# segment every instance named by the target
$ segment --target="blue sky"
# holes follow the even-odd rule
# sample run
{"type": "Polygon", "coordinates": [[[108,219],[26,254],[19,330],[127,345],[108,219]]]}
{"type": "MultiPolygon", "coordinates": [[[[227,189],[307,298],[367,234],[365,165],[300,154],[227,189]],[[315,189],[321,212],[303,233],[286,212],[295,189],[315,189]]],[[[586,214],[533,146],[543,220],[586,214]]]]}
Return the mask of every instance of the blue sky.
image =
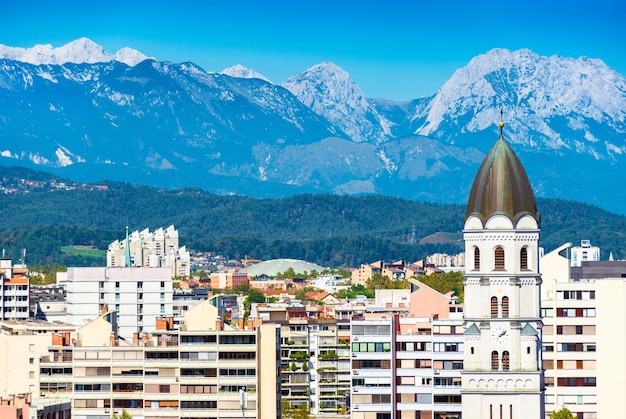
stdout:
{"type": "Polygon", "coordinates": [[[622,0],[570,1],[530,0],[525,2],[461,1],[366,0],[356,1],[327,0],[255,1],[222,0],[190,1],[92,1],[5,1],[0,7],[0,44],[25,48],[44,43],[57,47],[80,37],[88,37],[112,53],[127,45],[157,59],[175,62],[192,61],[208,71],[218,71],[239,63],[263,74],[277,84],[317,63],[330,60],[346,70],[367,96],[402,101],[432,94],[459,68],[467,64],[471,58],[496,47],[512,49],[528,48],[541,55],[558,55],[577,58],[583,56],[597,58],[626,76],[626,2],[622,0]]]}

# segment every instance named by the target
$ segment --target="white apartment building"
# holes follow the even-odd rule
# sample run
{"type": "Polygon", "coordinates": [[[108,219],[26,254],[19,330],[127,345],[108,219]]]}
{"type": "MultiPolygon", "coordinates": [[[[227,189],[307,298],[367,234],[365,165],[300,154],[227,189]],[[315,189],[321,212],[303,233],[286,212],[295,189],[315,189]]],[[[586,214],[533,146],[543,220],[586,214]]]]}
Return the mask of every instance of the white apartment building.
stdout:
{"type": "Polygon", "coordinates": [[[189,276],[191,272],[191,257],[185,246],[179,247],[179,234],[172,224],[165,229],[161,228],[151,232],[147,228],[141,231],[134,231],[122,240],[116,240],[109,245],[107,252],[107,267],[122,267],[126,266],[141,267],[168,267],[171,271],[171,276],[189,276]]]}
{"type": "Polygon", "coordinates": [[[581,240],[581,246],[574,246],[570,248],[571,256],[571,267],[580,267],[583,261],[600,261],[600,248],[596,246],[592,246],[589,240],[581,240]]]}
{"type": "Polygon", "coordinates": [[[118,313],[117,334],[126,339],[132,339],[134,333],[150,332],[156,328],[156,319],[173,316],[173,299],[172,282],[169,268],[107,267],[70,267],[68,271],[66,295],[67,323],[76,326],[82,326],[86,321],[95,320],[103,311],[110,310],[118,313]]]}
{"type": "Polygon", "coordinates": [[[579,419],[593,419],[619,416],[626,412],[626,361],[624,357],[626,344],[626,279],[621,277],[571,280],[571,264],[567,255],[572,243],[568,243],[546,254],[541,260],[541,271],[544,282],[542,290],[543,338],[543,354],[546,388],[546,418],[553,411],[566,407],[579,419]]]}
{"type": "Polygon", "coordinates": [[[0,319],[25,319],[29,318],[30,293],[30,285],[28,277],[25,276],[28,271],[25,265],[17,265],[13,266],[11,259],[3,258],[0,261],[0,319]]]}
{"type": "Polygon", "coordinates": [[[367,314],[362,318],[357,317],[352,320],[352,340],[351,344],[352,364],[351,408],[353,419],[461,419],[461,372],[463,368],[463,324],[462,313],[454,313],[450,318],[418,317],[397,315],[372,317],[367,314]]]}

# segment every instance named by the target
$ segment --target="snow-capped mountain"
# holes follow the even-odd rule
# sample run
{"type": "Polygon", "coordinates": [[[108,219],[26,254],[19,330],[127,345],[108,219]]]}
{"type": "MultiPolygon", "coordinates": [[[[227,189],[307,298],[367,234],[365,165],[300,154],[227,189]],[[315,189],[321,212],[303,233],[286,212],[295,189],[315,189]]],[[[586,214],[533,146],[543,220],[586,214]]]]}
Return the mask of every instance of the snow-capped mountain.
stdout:
{"type": "Polygon", "coordinates": [[[292,77],[281,85],[290,91],[303,103],[320,115],[339,127],[355,142],[366,142],[381,143],[385,141],[390,132],[387,122],[378,115],[375,109],[371,108],[361,89],[352,80],[347,72],[331,62],[325,62],[314,66],[292,77]]]}
{"type": "Polygon", "coordinates": [[[255,78],[263,80],[267,82],[271,83],[271,81],[263,75],[259,73],[240,64],[238,64],[227,68],[221,71],[221,73],[232,77],[241,78],[255,78]]]}
{"type": "MultiPolygon", "coordinates": [[[[196,186],[215,192],[274,197],[303,192],[344,193],[376,193],[443,202],[464,202],[481,159],[497,138],[501,108],[505,123],[504,134],[520,157],[539,196],[584,200],[626,215],[626,188],[622,188],[626,169],[626,80],[598,59],[543,57],[527,50],[513,51],[496,49],[474,58],[466,67],[460,68],[435,95],[401,103],[367,98],[344,70],[327,61],[301,72],[279,86],[254,71],[239,65],[212,74],[191,63],[174,64],[146,59],[129,67],[85,38],[58,49],[49,48],[39,54],[2,47],[0,52],[0,87],[0,163],[33,167],[79,180],[113,179],[169,187],[196,186]]],[[[115,56],[132,56],[135,50],[124,50],[115,56]]]]}
{"type": "Polygon", "coordinates": [[[4,58],[28,63],[36,65],[49,64],[57,64],[74,63],[78,64],[87,63],[91,64],[96,63],[114,61],[118,61],[133,66],[140,62],[150,58],[136,50],[126,47],[121,49],[114,54],[109,54],[99,45],[87,38],[81,38],[60,47],[54,48],[51,44],[37,45],[31,48],[27,48],[11,47],[0,44],[0,59],[4,58]]]}
{"type": "Polygon", "coordinates": [[[507,127],[506,131],[510,142],[522,145],[526,148],[545,151],[586,153],[595,157],[613,159],[618,155],[626,155],[625,135],[626,131],[626,79],[597,59],[580,58],[575,59],[556,56],[542,57],[526,49],[515,51],[494,49],[471,60],[467,66],[456,71],[434,97],[424,113],[414,115],[414,119],[423,119],[422,125],[416,129],[416,134],[467,142],[473,137],[466,134],[479,133],[492,126],[500,117],[499,112],[502,107],[507,127]]]}

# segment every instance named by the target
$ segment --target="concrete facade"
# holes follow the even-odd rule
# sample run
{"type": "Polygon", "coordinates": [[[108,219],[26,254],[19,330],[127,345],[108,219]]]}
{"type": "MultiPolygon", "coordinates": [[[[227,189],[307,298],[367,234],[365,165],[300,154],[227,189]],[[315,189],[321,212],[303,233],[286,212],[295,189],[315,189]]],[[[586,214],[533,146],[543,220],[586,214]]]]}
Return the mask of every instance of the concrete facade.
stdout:
{"type": "Polygon", "coordinates": [[[95,320],[104,310],[116,311],[118,315],[118,335],[126,339],[132,339],[134,333],[150,332],[156,328],[156,318],[173,316],[173,296],[171,275],[168,268],[139,268],[135,267],[95,268],[81,268],[73,267],[68,269],[66,305],[67,309],[67,323],[76,326],[82,326],[86,321],[95,320]]]}

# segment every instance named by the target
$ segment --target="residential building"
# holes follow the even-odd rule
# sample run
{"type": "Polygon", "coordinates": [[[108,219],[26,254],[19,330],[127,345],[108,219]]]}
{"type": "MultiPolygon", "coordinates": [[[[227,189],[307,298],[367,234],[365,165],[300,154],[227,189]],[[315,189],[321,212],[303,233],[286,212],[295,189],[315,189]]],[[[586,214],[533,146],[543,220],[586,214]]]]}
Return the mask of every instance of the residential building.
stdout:
{"type": "Polygon", "coordinates": [[[367,280],[377,273],[387,277],[392,280],[402,280],[416,276],[427,274],[437,271],[437,269],[427,268],[421,262],[409,263],[402,260],[388,263],[381,260],[370,264],[362,264],[359,268],[352,271],[352,283],[355,284],[366,285],[367,280]]]}
{"type": "Polygon", "coordinates": [[[215,289],[232,289],[238,287],[238,286],[249,285],[249,279],[247,273],[236,268],[237,269],[231,269],[225,272],[218,272],[210,274],[210,288],[215,289]]]}
{"type": "Polygon", "coordinates": [[[159,319],[156,330],[151,333],[136,333],[130,341],[115,335],[115,312],[107,312],[79,329],[74,344],[57,343],[49,347],[49,355],[42,357],[40,383],[42,396],[46,398],[71,397],[73,404],[73,419],[109,418],[111,414],[125,409],[134,418],[152,419],[167,418],[280,418],[280,329],[273,324],[263,324],[252,330],[237,330],[223,323],[217,315],[217,309],[208,300],[188,310],[185,317],[185,323],[180,330],[172,330],[173,318],[159,319]]]}
{"type": "Polygon", "coordinates": [[[589,263],[585,271],[591,278],[572,278],[571,272],[580,268],[572,267],[568,255],[572,243],[567,243],[545,255],[541,260],[541,269],[544,282],[542,293],[542,307],[544,324],[543,342],[546,388],[546,417],[553,411],[566,407],[579,419],[593,419],[614,416],[626,411],[626,401],[623,396],[626,392],[626,361],[623,355],[626,350],[626,337],[622,331],[626,329],[626,277],[621,276],[623,265],[621,261],[583,262],[582,267],[589,263]],[[602,277],[603,272],[609,275],[602,277]]]}
{"type": "Polygon", "coordinates": [[[464,369],[462,375],[462,419],[498,418],[503,419],[526,418],[541,418],[545,414],[544,377],[541,359],[541,336],[540,287],[542,282],[539,272],[539,247],[540,219],[531,185],[522,164],[502,135],[504,123],[500,121],[500,136],[483,161],[475,178],[468,201],[464,224],[464,234],[466,261],[464,288],[465,335],[464,356],[464,369]]]}
{"type": "Polygon", "coordinates": [[[590,240],[581,240],[581,246],[572,246],[570,250],[571,256],[571,267],[581,267],[582,262],[589,261],[600,261],[600,248],[596,246],[591,246],[590,240]]]}
{"type": "Polygon", "coordinates": [[[30,287],[29,280],[27,276],[28,270],[26,266],[21,264],[13,266],[11,259],[1,258],[0,261],[0,319],[27,319],[30,315],[29,311],[30,303],[30,287]]]}
{"type": "Polygon", "coordinates": [[[75,326],[81,326],[87,321],[96,319],[104,310],[116,311],[118,320],[116,334],[126,339],[131,339],[134,333],[151,332],[156,328],[156,318],[173,316],[173,299],[172,282],[169,268],[110,267],[106,268],[98,267],[69,267],[68,272],[66,296],[67,318],[68,323],[75,326]]]}
{"type": "Polygon", "coordinates": [[[0,403],[0,418],[7,419],[71,419],[71,401],[62,399],[54,400],[34,399],[31,394],[27,394],[13,395],[6,398],[1,398],[0,403]]]}
{"type": "Polygon", "coordinates": [[[33,319],[23,319],[19,320],[0,320],[0,355],[0,395],[5,398],[38,391],[39,365],[39,358],[46,354],[54,333],[66,333],[73,332],[75,328],[66,324],[51,323],[33,319]]]}
{"type": "Polygon", "coordinates": [[[134,231],[129,234],[127,229],[125,240],[116,240],[109,245],[107,252],[107,267],[166,267],[170,269],[171,276],[188,277],[191,273],[191,257],[185,246],[179,247],[179,234],[172,224],[165,229],[160,228],[152,232],[147,229],[140,231],[134,231]]]}

